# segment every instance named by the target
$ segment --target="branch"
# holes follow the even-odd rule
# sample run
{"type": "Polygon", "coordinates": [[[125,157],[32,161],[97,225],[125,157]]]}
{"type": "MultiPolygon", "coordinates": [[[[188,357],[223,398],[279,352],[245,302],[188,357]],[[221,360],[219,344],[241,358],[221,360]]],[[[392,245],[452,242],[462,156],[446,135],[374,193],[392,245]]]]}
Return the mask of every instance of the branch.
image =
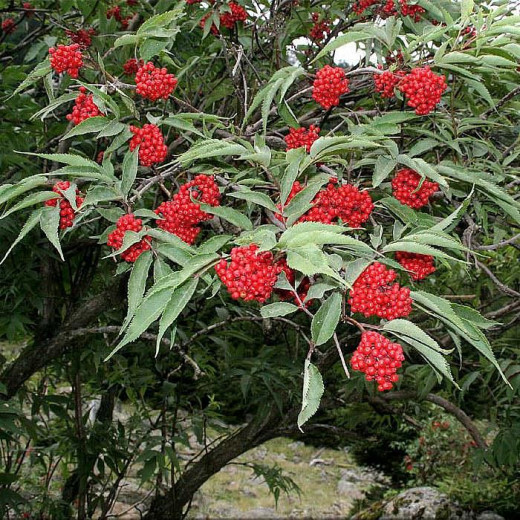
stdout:
{"type": "Polygon", "coordinates": [[[501,100],[496,103],[494,107],[491,108],[479,116],[483,119],[485,119],[490,115],[496,111],[514,97],[519,94],[520,94],[520,86],[518,86],[510,92],[504,96],[501,100]]]}

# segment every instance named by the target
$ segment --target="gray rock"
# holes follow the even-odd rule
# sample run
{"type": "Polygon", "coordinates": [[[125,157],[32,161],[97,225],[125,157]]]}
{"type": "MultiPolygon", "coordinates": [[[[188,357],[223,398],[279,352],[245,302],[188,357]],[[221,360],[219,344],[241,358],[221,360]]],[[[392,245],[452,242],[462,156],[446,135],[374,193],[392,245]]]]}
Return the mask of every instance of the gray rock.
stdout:
{"type": "Polygon", "coordinates": [[[361,500],[365,498],[365,494],[363,490],[359,486],[352,482],[345,480],[340,480],[337,485],[337,492],[339,496],[348,497],[351,501],[357,500],[361,500]]]}
{"type": "Polygon", "coordinates": [[[396,496],[384,505],[382,513],[378,520],[418,519],[425,520],[443,520],[448,519],[467,520],[471,520],[472,515],[462,510],[458,504],[451,502],[447,496],[434,488],[428,487],[419,487],[406,490],[396,496]]]}
{"type": "Polygon", "coordinates": [[[476,520],[504,520],[504,517],[496,513],[489,511],[485,511],[476,516],[476,520]]]}
{"type": "Polygon", "coordinates": [[[243,513],[243,518],[250,518],[267,519],[276,518],[276,514],[275,509],[271,508],[262,507],[258,507],[247,511],[243,513]]]}

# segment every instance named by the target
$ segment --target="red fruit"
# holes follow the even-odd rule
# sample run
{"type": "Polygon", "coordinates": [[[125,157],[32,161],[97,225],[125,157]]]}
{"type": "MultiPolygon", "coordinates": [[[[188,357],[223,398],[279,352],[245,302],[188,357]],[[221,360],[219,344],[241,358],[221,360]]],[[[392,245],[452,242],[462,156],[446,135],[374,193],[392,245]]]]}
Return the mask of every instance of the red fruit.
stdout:
{"type": "MultiPolygon", "coordinates": [[[[280,300],[285,301],[290,299],[294,300],[295,304],[301,307],[301,302],[303,303],[306,297],[311,284],[309,277],[304,277],[300,282],[296,290],[298,297],[292,291],[281,289],[275,289],[275,293],[279,296],[280,300]]],[[[284,272],[289,283],[294,286],[296,278],[295,273],[288,265],[284,258],[277,263],[283,272],[284,272]]],[[[305,307],[307,307],[311,304],[312,300],[307,301],[309,302],[305,302],[305,307]]]]}
{"type": "Polygon", "coordinates": [[[390,390],[399,379],[397,371],[402,365],[404,358],[403,350],[400,344],[390,342],[387,338],[373,331],[363,332],[359,344],[350,361],[351,367],[355,370],[363,372],[367,381],[371,381],[375,380],[378,384],[378,391],[383,391],[390,390]]]}
{"type": "Polygon", "coordinates": [[[104,159],[104,151],[100,151],[97,156],[96,161],[97,163],[102,164],[104,159]]]}
{"type": "Polygon", "coordinates": [[[293,185],[284,205],[280,204],[277,204],[277,207],[279,211],[280,212],[275,214],[275,217],[282,222],[285,222],[285,218],[281,215],[284,209],[286,205],[287,206],[297,193],[298,193],[304,189],[299,182],[300,181],[295,181],[293,185]]]}
{"type": "Polygon", "coordinates": [[[227,288],[233,299],[242,299],[247,302],[253,300],[263,303],[271,296],[274,285],[282,268],[280,264],[274,262],[273,254],[268,251],[258,252],[258,245],[252,244],[249,246],[233,248],[231,252],[231,260],[229,263],[223,259],[215,266],[216,272],[222,282],[227,288]]]}
{"type": "Polygon", "coordinates": [[[398,283],[391,283],[396,279],[397,273],[393,270],[389,269],[381,263],[375,262],[365,269],[355,282],[350,292],[350,297],[348,302],[351,307],[352,313],[361,312],[365,317],[376,316],[389,320],[401,317],[407,317],[411,312],[411,306],[412,302],[409,289],[405,287],[401,287],[398,283]]]}
{"type": "Polygon", "coordinates": [[[399,0],[400,8],[402,16],[408,16],[412,18],[415,22],[419,22],[421,19],[421,15],[425,13],[425,9],[418,5],[414,5],[410,6],[408,4],[408,0],[399,0]]]}
{"type": "Polygon", "coordinates": [[[414,108],[417,115],[426,115],[433,111],[437,104],[441,101],[441,97],[443,93],[447,88],[446,80],[444,75],[437,75],[431,71],[429,65],[422,68],[415,68],[400,81],[398,87],[401,92],[406,96],[408,106],[414,108]]]}
{"type": "MultiPolygon", "coordinates": [[[[61,197],[45,201],[45,206],[54,207],[59,203],[60,209],[60,218],[59,229],[65,229],[73,226],[73,223],[76,213],[72,207],[71,203],[63,196],[63,192],[70,188],[70,181],[60,181],[55,184],[53,188],[54,192],[60,195],[61,197]]],[[[76,207],[79,209],[85,199],[79,196],[79,190],[76,188],[76,207]]]]}
{"type": "Polygon", "coordinates": [[[373,77],[375,85],[375,90],[380,93],[382,98],[391,98],[394,96],[394,92],[395,88],[398,84],[401,79],[405,74],[402,70],[395,73],[389,71],[385,71],[382,73],[375,73],[373,77]]]}
{"type": "Polygon", "coordinates": [[[71,42],[79,45],[80,49],[84,50],[91,46],[92,42],[92,38],[96,33],[95,29],[91,28],[87,30],[81,29],[75,32],[70,30],[66,30],[65,32],[67,36],[71,41],[71,42]]]}
{"type": "Polygon", "coordinates": [[[126,0],[127,5],[132,7],[138,5],[138,0],[126,0]]]}
{"type": "Polygon", "coordinates": [[[323,41],[327,37],[331,30],[330,27],[330,21],[326,20],[319,21],[319,13],[312,13],[312,19],[314,24],[310,31],[309,35],[310,39],[318,43],[323,41]]]}
{"type": "Polygon", "coordinates": [[[349,82],[343,69],[339,67],[332,67],[328,65],[319,70],[316,75],[316,78],[313,84],[313,91],[312,96],[314,100],[327,110],[334,106],[339,105],[340,97],[343,94],[349,92],[349,82]]]}
{"type": "Polygon", "coordinates": [[[115,6],[107,10],[106,14],[106,18],[109,19],[114,18],[119,22],[121,22],[123,18],[122,19],[121,7],[119,6],[115,6]]]}
{"type": "MultiPolygon", "coordinates": [[[[211,12],[207,13],[206,13],[200,21],[199,24],[200,27],[203,31],[205,28],[206,20],[211,16],[211,12]]],[[[210,29],[210,30],[212,34],[217,35],[219,34],[219,30],[213,22],[210,29]]]]}
{"type": "Polygon", "coordinates": [[[179,192],[173,196],[172,200],[164,202],[154,211],[163,219],[156,221],[158,227],[176,235],[188,244],[193,244],[198,235],[201,230],[197,225],[202,222],[213,219],[212,215],[200,209],[200,205],[191,199],[196,199],[201,202],[215,207],[220,205],[220,193],[213,176],[209,176],[202,174],[197,176],[191,181],[181,186],[179,192]]]}
{"type": "MultiPolygon", "coordinates": [[[[119,218],[116,224],[116,229],[108,235],[107,245],[116,250],[120,249],[122,247],[124,238],[126,231],[140,232],[143,228],[141,219],[136,219],[133,214],[126,214],[119,218]]],[[[140,255],[151,248],[150,241],[152,237],[146,236],[141,240],[134,244],[124,251],[121,256],[126,262],[135,262],[140,255]]]]}
{"type": "Polygon", "coordinates": [[[139,69],[139,68],[144,66],[144,61],[142,60],[137,61],[139,60],[132,58],[126,61],[123,66],[124,73],[127,75],[133,75],[137,73],[139,69]]]}
{"type": "Polygon", "coordinates": [[[240,5],[235,2],[230,2],[226,5],[230,8],[230,11],[227,11],[220,14],[220,24],[224,27],[229,29],[233,29],[236,23],[247,19],[247,13],[245,9],[240,5]]]}
{"type": "Polygon", "coordinates": [[[406,269],[411,272],[412,279],[417,280],[421,280],[425,278],[436,270],[434,263],[434,258],[433,256],[414,253],[400,251],[396,253],[396,260],[406,269]]]}
{"type": "Polygon", "coordinates": [[[26,14],[27,18],[31,18],[34,14],[34,9],[33,5],[29,2],[23,2],[22,6],[25,11],[25,16],[26,14]]]}
{"type": "Polygon", "coordinates": [[[372,6],[380,3],[380,0],[359,0],[353,5],[353,10],[356,14],[361,15],[367,9],[372,6]]]}
{"type": "Polygon", "coordinates": [[[134,126],[130,126],[130,130],[134,135],[130,141],[129,145],[131,152],[139,145],[139,163],[143,166],[151,166],[154,164],[163,162],[166,158],[168,151],[168,149],[164,142],[163,136],[160,130],[156,125],[150,124],[146,124],[141,128],[134,126]]]}
{"type": "Polygon", "coordinates": [[[73,78],[78,78],[79,70],[83,65],[83,58],[79,44],[73,44],[68,46],[62,45],[58,45],[57,48],[52,47],[49,50],[51,68],[58,73],[66,72],[73,78]]]}
{"type": "Polygon", "coordinates": [[[5,34],[9,34],[13,33],[16,29],[16,23],[14,19],[12,18],[5,18],[7,19],[3,20],[1,26],[2,30],[5,34]]]}
{"type": "Polygon", "coordinates": [[[412,208],[418,209],[428,204],[429,199],[431,195],[438,191],[439,187],[437,183],[429,181],[425,179],[422,181],[422,177],[416,172],[410,169],[400,169],[392,181],[393,195],[399,202],[412,208]],[[419,189],[421,181],[423,182],[419,189]]]}
{"type": "Polygon", "coordinates": [[[145,98],[154,101],[161,99],[167,99],[177,86],[177,80],[173,74],[169,74],[166,68],[156,68],[151,61],[138,68],[135,79],[137,88],[136,87],[136,92],[145,98]]]}
{"type": "Polygon", "coordinates": [[[72,121],[76,125],[89,118],[99,116],[104,116],[94,102],[92,94],[86,94],[87,90],[83,85],[80,89],[80,93],[76,98],[72,113],[66,116],[67,120],[72,121]]]}
{"type": "Polygon", "coordinates": [[[303,127],[297,128],[290,128],[289,133],[285,138],[286,146],[287,144],[286,150],[298,148],[304,146],[308,152],[309,152],[314,141],[318,139],[319,137],[320,128],[314,125],[312,125],[307,129],[303,127]]]}

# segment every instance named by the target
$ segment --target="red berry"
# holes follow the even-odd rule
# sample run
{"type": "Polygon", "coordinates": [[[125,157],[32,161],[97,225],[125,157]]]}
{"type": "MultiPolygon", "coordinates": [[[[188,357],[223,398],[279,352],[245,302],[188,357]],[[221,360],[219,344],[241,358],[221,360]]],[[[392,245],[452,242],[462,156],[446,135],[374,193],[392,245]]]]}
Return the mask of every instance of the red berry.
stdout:
{"type": "Polygon", "coordinates": [[[158,68],[154,66],[152,62],[148,62],[140,67],[137,72],[135,78],[137,89],[136,87],[136,92],[145,98],[154,101],[161,99],[167,99],[177,86],[177,80],[173,74],[169,74],[166,68],[158,68]]]}
{"type": "Polygon", "coordinates": [[[215,266],[216,272],[222,282],[227,288],[233,299],[253,300],[264,303],[271,295],[278,276],[282,269],[280,264],[274,262],[273,254],[268,251],[258,252],[258,245],[252,244],[250,246],[238,247],[233,248],[231,252],[231,259],[229,263],[223,259],[215,266]]]}
{"type": "Polygon", "coordinates": [[[421,68],[415,68],[400,81],[398,87],[401,92],[406,96],[408,106],[414,108],[417,115],[426,115],[433,111],[437,104],[440,103],[442,94],[447,88],[446,80],[444,75],[438,75],[432,72],[429,66],[421,68]]]}
{"type": "Polygon", "coordinates": [[[163,162],[166,158],[168,152],[168,148],[164,142],[163,136],[160,130],[156,125],[150,124],[146,124],[141,128],[134,126],[130,126],[130,130],[134,135],[130,141],[129,145],[131,152],[139,145],[139,163],[143,166],[151,166],[154,164],[163,162]]]}
{"type": "Polygon", "coordinates": [[[390,342],[387,338],[373,331],[363,332],[359,344],[350,361],[351,367],[355,370],[363,372],[367,381],[371,381],[375,380],[378,384],[378,391],[383,391],[390,390],[399,379],[397,371],[402,365],[404,358],[403,350],[400,344],[390,342]]]}
{"type": "Polygon", "coordinates": [[[29,18],[31,18],[34,14],[34,6],[29,2],[23,2],[22,6],[25,11],[26,16],[29,18]]]}
{"type": "Polygon", "coordinates": [[[51,68],[58,73],[66,72],[73,78],[78,78],[79,70],[83,65],[83,58],[79,44],[73,44],[68,46],[62,45],[58,45],[57,48],[52,47],[49,50],[51,68]]]}
{"type": "Polygon", "coordinates": [[[318,139],[319,137],[320,128],[314,125],[312,125],[307,129],[303,127],[297,128],[290,128],[289,133],[285,138],[286,146],[287,144],[286,150],[298,148],[304,146],[308,152],[309,152],[314,141],[318,139]]]}
{"type": "Polygon", "coordinates": [[[67,120],[72,121],[76,125],[89,118],[99,116],[104,116],[94,102],[92,94],[86,94],[87,90],[83,85],[80,89],[80,93],[76,98],[72,113],[66,116],[67,120]]]}
{"type": "Polygon", "coordinates": [[[2,30],[5,34],[9,34],[13,33],[16,29],[16,23],[14,19],[12,18],[5,18],[7,19],[3,20],[1,26],[2,30]]]}
{"type": "Polygon", "coordinates": [[[180,189],[178,193],[174,195],[170,201],[163,202],[154,212],[163,219],[156,221],[158,227],[176,235],[188,244],[193,244],[201,230],[198,224],[204,221],[211,220],[214,216],[201,210],[199,204],[195,203],[192,199],[196,199],[206,204],[213,206],[220,206],[220,193],[213,176],[209,176],[202,174],[197,176],[191,181],[183,185],[180,189]]]}
{"type": "MultiPolygon", "coordinates": [[[[205,25],[207,20],[211,15],[211,12],[207,12],[202,18],[199,23],[200,28],[203,30],[205,29],[205,25]]],[[[219,30],[213,22],[210,29],[210,30],[212,34],[217,35],[219,34],[219,30]]]]}
{"type": "Polygon", "coordinates": [[[319,70],[316,75],[316,78],[313,84],[313,91],[312,96],[314,100],[327,110],[334,106],[339,105],[341,95],[345,93],[349,92],[349,82],[343,69],[339,67],[332,67],[328,65],[319,70]]]}
{"type": "MultiPolygon", "coordinates": [[[[122,247],[126,231],[140,232],[143,228],[141,219],[136,219],[133,214],[126,214],[119,218],[116,224],[116,229],[108,235],[107,245],[116,250],[120,249],[122,247]]],[[[150,242],[151,238],[149,236],[145,236],[142,240],[132,245],[121,254],[121,257],[128,262],[135,262],[140,255],[151,248],[150,242]]]]}
{"type": "Polygon", "coordinates": [[[396,279],[397,273],[393,270],[389,269],[381,263],[375,262],[365,269],[354,283],[350,293],[349,303],[352,313],[361,312],[365,317],[376,316],[389,320],[401,317],[407,317],[411,312],[411,306],[412,302],[409,289],[405,287],[401,287],[398,283],[391,283],[396,279]]]}
{"type": "Polygon", "coordinates": [[[138,5],[138,0],[126,0],[127,5],[132,7],[138,5]]]}
{"type": "Polygon", "coordinates": [[[408,6],[408,0],[399,0],[400,8],[402,16],[408,16],[412,18],[415,22],[419,22],[421,19],[421,15],[425,13],[425,9],[418,5],[414,5],[408,6]]]}
{"type": "MultiPolygon", "coordinates": [[[[73,226],[73,223],[76,213],[72,207],[71,203],[63,196],[63,192],[70,188],[70,181],[60,181],[55,184],[53,188],[54,192],[60,195],[61,197],[45,201],[45,206],[55,207],[59,202],[60,210],[60,218],[59,229],[65,229],[73,226]]],[[[79,190],[76,188],[76,207],[79,209],[85,199],[79,196],[79,190]]]]}
{"type": "Polygon", "coordinates": [[[78,44],[82,50],[84,50],[91,46],[92,42],[92,38],[96,33],[95,29],[91,28],[87,30],[81,29],[75,32],[70,30],[66,30],[65,33],[72,43],[78,44]]]}
{"type": "Polygon", "coordinates": [[[392,98],[394,95],[394,89],[398,84],[405,73],[401,71],[394,73],[390,71],[385,71],[382,73],[375,73],[373,77],[375,85],[375,90],[380,93],[382,98],[392,98]]]}
{"type": "Polygon", "coordinates": [[[132,58],[126,61],[123,66],[124,73],[127,75],[133,75],[137,73],[139,69],[139,68],[144,66],[144,61],[142,60],[137,61],[139,60],[132,58]]]}
{"type": "Polygon", "coordinates": [[[233,29],[236,23],[247,19],[247,13],[245,9],[240,5],[235,2],[229,2],[227,5],[231,11],[227,11],[220,14],[220,25],[229,29],[233,29]]]}
{"type": "Polygon", "coordinates": [[[330,20],[323,20],[319,21],[319,13],[312,13],[312,19],[314,24],[310,31],[309,36],[311,40],[318,43],[323,41],[327,37],[331,30],[330,27],[330,20]]]}
{"type": "Polygon", "coordinates": [[[439,188],[438,184],[424,179],[416,172],[410,169],[400,169],[392,181],[393,195],[399,202],[412,208],[418,209],[428,204],[430,196],[437,192],[439,188]],[[422,179],[422,184],[420,188],[419,187],[422,179]]]}
{"type": "MultiPolygon", "coordinates": [[[[280,300],[285,301],[290,299],[294,300],[294,303],[301,307],[300,302],[304,302],[309,290],[311,283],[309,277],[304,277],[300,282],[296,290],[298,297],[292,291],[281,289],[275,289],[275,293],[279,296],[280,300]]],[[[284,272],[289,283],[294,286],[296,278],[295,271],[289,267],[285,259],[283,259],[278,262],[279,268],[284,272]]],[[[307,307],[312,303],[312,299],[305,303],[305,307],[307,307]]]]}
{"type": "Polygon", "coordinates": [[[104,159],[104,151],[100,151],[97,156],[96,161],[97,163],[102,164],[104,159]]]}
{"type": "Polygon", "coordinates": [[[434,263],[434,257],[429,255],[420,254],[402,251],[398,251],[396,254],[396,260],[406,269],[411,272],[412,279],[417,280],[421,280],[425,278],[436,270],[434,263]]]}

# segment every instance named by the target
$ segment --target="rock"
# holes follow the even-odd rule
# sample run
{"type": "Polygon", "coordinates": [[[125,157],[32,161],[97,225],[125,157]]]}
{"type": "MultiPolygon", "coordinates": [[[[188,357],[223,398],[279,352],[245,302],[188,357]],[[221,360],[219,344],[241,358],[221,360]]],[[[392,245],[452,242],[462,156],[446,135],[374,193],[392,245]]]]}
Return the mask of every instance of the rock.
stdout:
{"type": "Polygon", "coordinates": [[[395,520],[404,518],[418,520],[446,520],[450,519],[465,520],[470,520],[472,515],[462,510],[458,504],[451,502],[448,496],[431,487],[419,487],[406,490],[396,496],[383,506],[382,513],[379,520],[395,520]]]}
{"type": "Polygon", "coordinates": [[[290,443],[288,446],[289,449],[297,451],[304,447],[305,446],[304,442],[300,441],[297,441],[290,443]]]}
{"type": "Polygon", "coordinates": [[[250,518],[265,519],[271,519],[276,518],[276,514],[275,509],[271,508],[262,507],[258,507],[244,512],[242,518],[250,518]]]}
{"type": "Polygon", "coordinates": [[[476,516],[476,520],[504,520],[504,517],[496,513],[489,511],[485,511],[476,516]]]}
{"type": "Polygon", "coordinates": [[[361,500],[365,498],[365,494],[363,490],[357,485],[353,483],[346,480],[340,480],[337,485],[337,492],[339,496],[348,497],[352,501],[357,500],[361,500]]]}

